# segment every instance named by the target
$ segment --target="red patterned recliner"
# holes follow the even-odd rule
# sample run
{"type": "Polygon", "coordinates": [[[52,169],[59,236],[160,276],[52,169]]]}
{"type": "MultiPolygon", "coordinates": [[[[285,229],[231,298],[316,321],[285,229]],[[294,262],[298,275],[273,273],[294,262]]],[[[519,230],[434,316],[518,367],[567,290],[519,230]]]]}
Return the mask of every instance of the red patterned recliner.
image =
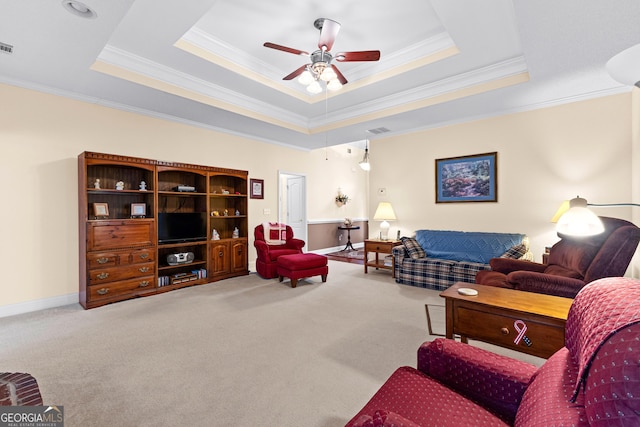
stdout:
{"type": "Polygon", "coordinates": [[[261,277],[269,279],[278,277],[277,270],[277,258],[283,255],[289,255],[302,253],[302,249],[305,245],[305,241],[294,238],[292,228],[286,224],[286,230],[283,237],[284,244],[269,244],[265,241],[264,226],[261,224],[254,228],[254,245],[257,251],[256,270],[261,277]]]}
{"type": "Polygon", "coordinates": [[[640,280],[617,277],[597,280],[584,287],[572,304],[566,324],[566,345],[552,356],[538,369],[533,365],[452,340],[438,339],[422,345],[418,351],[418,369],[403,367],[397,369],[359,413],[348,423],[347,427],[414,426],[506,426],[529,427],[562,426],[640,426],[640,280]]]}
{"type": "Polygon", "coordinates": [[[551,248],[547,264],[504,258],[494,258],[490,260],[491,270],[477,272],[475,280],[478,284],[501,287],[573,298],[584,285],[600,278],[624,276],[640,240],[640,229],[632,223],[622,219],[601,217],[605,229],[603,233],[588,237],[574,237],[559,235],[562,239],[551,248]]]}

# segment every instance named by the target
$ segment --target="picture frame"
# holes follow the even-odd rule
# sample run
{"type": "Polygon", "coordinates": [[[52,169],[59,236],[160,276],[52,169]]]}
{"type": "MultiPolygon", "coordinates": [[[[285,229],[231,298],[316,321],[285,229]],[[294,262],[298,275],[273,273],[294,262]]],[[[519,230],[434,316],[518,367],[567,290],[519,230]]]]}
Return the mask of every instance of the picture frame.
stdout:
{"type": "Polygon", "coordinates": [[[142,218],[146,217],[146,203],[131,203],[131,210],[130,210],[132,219],[133,218],[142,218]]]}
{"type": "Polygon", "coordinates": [[[436,203],[469,202],[497,202],[497,152],[486,153],[464,156],[439,159],[435,160],[436,203]]]}
{"type": "Polygon", "coordinates": [[[260,179],[250,179],[250,198],[255,199],[264,199],[264,180],[260,179]]]}
{"type": "Polygon", "coordinates": [[[93,203],[93,213],[96,218],[104,218],[109,216],[109,211],[108,204],[106,203],[93,203]]]}

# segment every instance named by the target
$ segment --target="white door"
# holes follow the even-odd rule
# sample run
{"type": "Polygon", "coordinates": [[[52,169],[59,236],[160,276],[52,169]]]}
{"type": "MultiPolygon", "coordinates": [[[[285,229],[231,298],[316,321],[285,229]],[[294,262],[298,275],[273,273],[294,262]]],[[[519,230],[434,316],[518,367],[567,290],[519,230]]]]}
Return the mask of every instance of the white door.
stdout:
{"type": "Polygon", "coordinates": [[[284,222],[292,227],[295,237],[302,240],[307,241],[306,195],[306,180],[305,176],[299,175],[287,174],[284,182],[283,197],[286,201],[286,210],[285,214],[286,218],[284,222]]]}

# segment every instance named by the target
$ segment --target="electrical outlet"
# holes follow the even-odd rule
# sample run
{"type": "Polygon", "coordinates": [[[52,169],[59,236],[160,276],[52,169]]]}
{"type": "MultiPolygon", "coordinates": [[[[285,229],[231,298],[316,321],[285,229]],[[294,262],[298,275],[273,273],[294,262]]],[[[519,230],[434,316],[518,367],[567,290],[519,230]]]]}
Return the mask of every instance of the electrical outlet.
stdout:
{"type": "Polygon", "coordinates": [[[263,208],[263,214],[265,215],[269,215],[271,212],[269,208],[265,208],[264,210],[263,208]]]}

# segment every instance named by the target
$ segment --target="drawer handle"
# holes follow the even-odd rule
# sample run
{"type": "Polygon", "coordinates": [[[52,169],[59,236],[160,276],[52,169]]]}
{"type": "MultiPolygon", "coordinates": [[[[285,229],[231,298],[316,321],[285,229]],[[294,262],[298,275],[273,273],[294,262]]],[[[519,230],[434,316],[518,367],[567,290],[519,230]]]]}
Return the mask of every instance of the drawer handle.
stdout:
{"type": "Polygon", "coordinates": [[[139,287],[145,287],[149,286],[150,282],[148,281],[142,281],[141,283],[140,281],[139,287]]]}
{"type": "Polygon", "coordinates": [[[508,328],[504,327],[502,328],[501,329],[501,333],[504,335],[508,335],[509,333],[509,332],[508,328]]]}
{"type": "Polygon", "coordinates": [[[140,270],[139,271],[143,273],[147,272],[151,269],[148,267],[142,267],[138,269],[140,270]]]}
{"type": "Polygon", "coordinates": [[[109,258],[105,257],[101,257],[96,260],[98,264],[104,264],[108,262],[109,260],[109,258]]]}
{"type": "Polygon", "coordinates": [[[105,279],[109,277],[109,273],[107,272],[104,272],[97,274],[96,278],[103,280],[101,279],[105,279]]]}
{"type": "Polygon", "coordinates": [[[97,293],[100,295],[106,295],[108,293],[109,289],[107,288],[102,288],[98,290],[97,289],[97,293]]]}
{"type": "Polygon", "coordinates": [[[147,253],[142,253],[144,254],[140,254],[139,257],[144,260],[145,258],[146,260],[149,256],[149,254],[147,253]]]}

